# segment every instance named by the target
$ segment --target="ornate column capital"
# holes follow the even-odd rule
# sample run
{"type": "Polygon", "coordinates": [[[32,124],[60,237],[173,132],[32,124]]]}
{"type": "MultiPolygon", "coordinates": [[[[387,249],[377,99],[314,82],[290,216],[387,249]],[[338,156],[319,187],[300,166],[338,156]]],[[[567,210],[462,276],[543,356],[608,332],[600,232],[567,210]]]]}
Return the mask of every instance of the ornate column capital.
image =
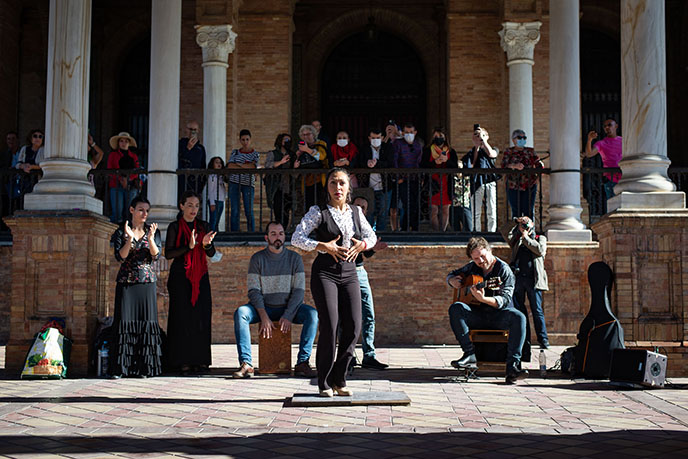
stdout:
{"type": "Polygon", "coordinates": [[[526,63],[531,65],[535,64],[533,58],[535,45],[539,42],[541,22],[540,21],[522,23],[514,22],[506,22],[502,23],[503,29],[498,32],[501,39],[501,46],[507,54],[507,66],[518,63],[526,63]]]}
{"type": "Polygon", "coordinates": [[[227,67],[228,56],[235,48],[235,42],[237,35],[232,29],[232,25],[195,25],[196,33],[196,42],[202,48],[203,60],[203,66],[214,65],[218,65],[227,67]]]}

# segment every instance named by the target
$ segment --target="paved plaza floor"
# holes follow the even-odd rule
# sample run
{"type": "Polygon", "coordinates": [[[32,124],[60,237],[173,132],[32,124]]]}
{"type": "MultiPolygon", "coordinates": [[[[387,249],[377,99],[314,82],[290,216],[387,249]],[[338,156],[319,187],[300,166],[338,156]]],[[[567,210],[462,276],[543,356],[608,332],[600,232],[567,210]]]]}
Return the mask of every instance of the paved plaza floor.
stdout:
{"type": "MultiPolygon", "coordinates": [[[[391,365],[387,371],[356,370],[348,385],[356,391],[381,390],[404,391],[412,401],[410,406],[290,407],[287,400],[295,393],[317,392],[315,380],[267,376],[244,380],[231,380],[231,373],[236,367],[236,348],[231,345],[213,345],[213,372],[201,377],[168,376],[148,379],[78,379],[59,381],[21,381],[0,369],[0,457],[214,457],[385,458],[410,457],[433,458],[508,458],[512,457],[579,458],[688,457],[688,380],[674,380],[666,389],[640,390],[620,388],[603,381],[573,380],[551,371],[546,379],[538,377],[535,363],[530,363],[531,377],[512,386],[504,385],[503,377],[487,376],[465,383],[455,382],[456,372],[448,364],[462,353],[455,345],[379,348],[378,359],[391,365]]],[[[556,346],[546,353],[551,366],[563,348],[556,346]]],[[[0,368],[4,368],[4,347],[0,347],[0,368]]]]}

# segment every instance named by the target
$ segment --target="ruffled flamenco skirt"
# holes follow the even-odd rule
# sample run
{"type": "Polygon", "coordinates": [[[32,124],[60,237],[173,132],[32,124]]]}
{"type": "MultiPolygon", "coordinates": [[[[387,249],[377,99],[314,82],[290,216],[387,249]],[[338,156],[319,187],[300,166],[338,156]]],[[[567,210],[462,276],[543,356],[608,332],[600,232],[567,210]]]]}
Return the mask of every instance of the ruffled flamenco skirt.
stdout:
{"type": "Polygon", "coordinates": [[[110,374],[124,376],[156,376],[162,374],[162,343],[161,330],[158,323],[156,288],[156,283],[126,284],[118,283],[116,288],[114,321],[113,325],[116,338],[114,345],[110,347],[112,356],[110,366],[110,374]]]}

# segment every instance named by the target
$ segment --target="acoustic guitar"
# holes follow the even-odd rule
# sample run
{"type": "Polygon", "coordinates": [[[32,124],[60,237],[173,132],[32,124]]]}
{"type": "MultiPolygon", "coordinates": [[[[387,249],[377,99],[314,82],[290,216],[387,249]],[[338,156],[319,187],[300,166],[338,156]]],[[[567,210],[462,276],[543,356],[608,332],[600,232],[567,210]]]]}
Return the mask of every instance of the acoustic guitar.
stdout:
{"type": "Polygon", "coordinates": [[[473,296],[470,290],[473,285],[475,285],[477,289],[486,289],[493,290],[499,288],[503,282],[500,277],[495,277],[485,280],[481,275],[466,275],[463,280],[460,288],[454,290],[454,302],[459,301],[469,305],[478,305],[482,303],[473,296]]]}

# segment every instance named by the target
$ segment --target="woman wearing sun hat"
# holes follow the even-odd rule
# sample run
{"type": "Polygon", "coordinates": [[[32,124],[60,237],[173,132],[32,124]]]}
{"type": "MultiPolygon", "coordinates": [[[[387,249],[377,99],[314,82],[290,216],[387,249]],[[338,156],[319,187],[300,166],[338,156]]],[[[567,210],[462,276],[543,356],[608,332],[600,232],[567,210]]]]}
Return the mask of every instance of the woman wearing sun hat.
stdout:
{"type": "MultiPolygon", "coordinates": [[[[110,191],[111,213],[110,220],[114,223],[121,223],[124,218],[124,209],[128,208],[129,204],[138,193],[137,183],[138,175],[134,174],[127,176],[127,174],[113,174],[110,179],[109,186],[110,191]]],[[[135,140],[128,132],[120,132],[119,134],[111,137],[109,141],[112,151],[108,157],[107,169],[139,169],[139,164],[138,156],[130,150],[130,147],[138,147],[135,140]]]]}

